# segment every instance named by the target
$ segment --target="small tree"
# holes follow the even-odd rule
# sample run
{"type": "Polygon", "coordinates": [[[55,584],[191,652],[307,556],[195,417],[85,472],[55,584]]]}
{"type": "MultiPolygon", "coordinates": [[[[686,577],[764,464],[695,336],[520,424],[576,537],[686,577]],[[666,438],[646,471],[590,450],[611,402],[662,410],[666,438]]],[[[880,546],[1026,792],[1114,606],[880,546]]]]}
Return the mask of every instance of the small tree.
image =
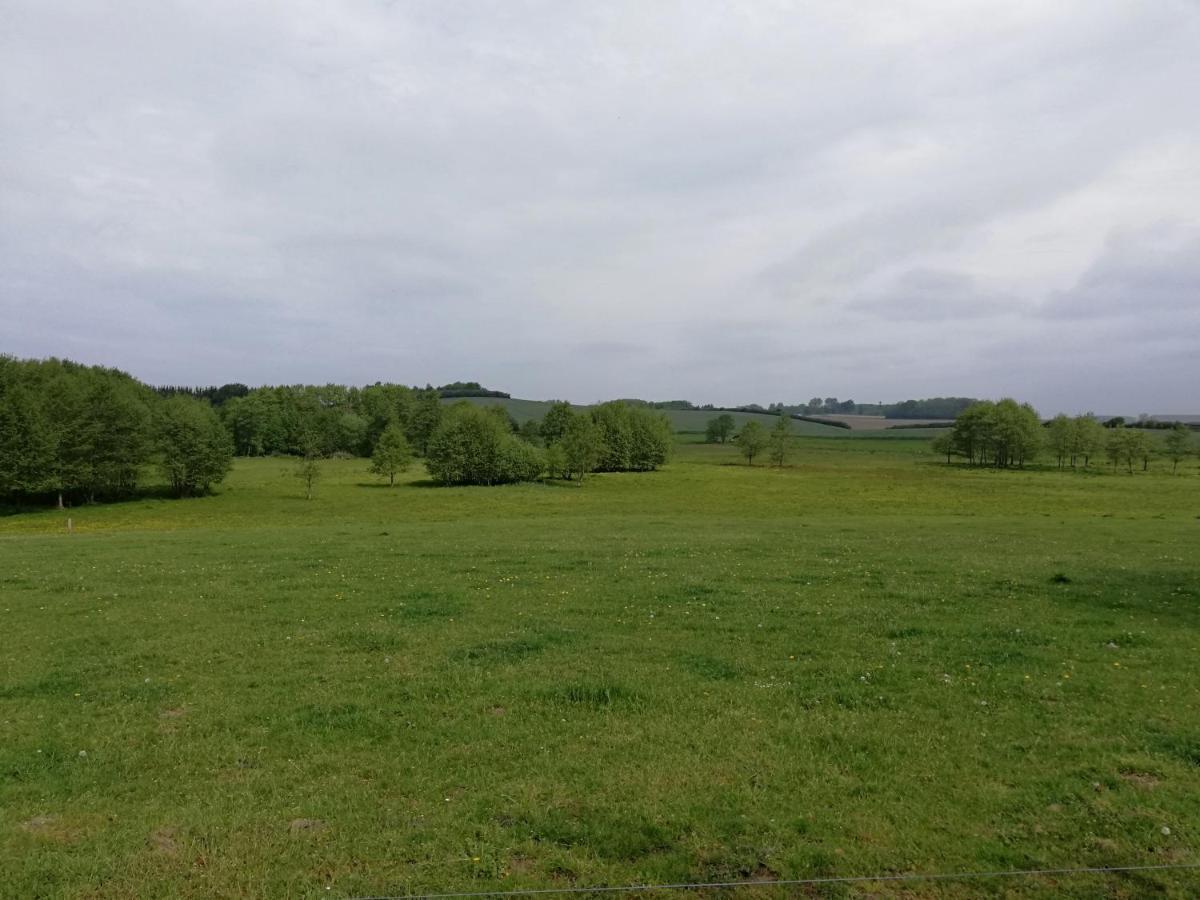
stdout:
{"type": "Polygon", "coordinates": [[[732,415],[726,413],[709,420],[706,427],[706,443],[727,443],[736,430],[736,422],[732,415]]]}
{"type": "Polygon", "coordinates": [[[786,463],[791,446],[791,416],[781,410],[777,421],[771,430],[769,438],[769,456],[772,464],[778,467],[783,467],[786,463]]]}
{"type": "Polygon", "coordinates": [[[156,411],[154,423],[155,444],[160,456],[160,467],[176,495],[181,497],[207,492],[213,484],[222,480],[232,466],[233,445],[228,431],[208,404],[183,395],[176,395],[164,400],[156,411]]]}
{"type": "Polygon", "coordinates": [[[413,462],[413,452],[401,428],[394,423],[388,425],[379,438],[372,456],[370,472],[389,479],[389,485],[394,485],[396,473],[406,471],[413,462]]]}
{"type": "Polygon", "coordinates": [[[311,500],[313,496],[314,486],[321,474],[321,465],[322,455],[320,443],[316,436],[310,432],[306,432],[301,439],[302,452],[295,475],[304,483],[306,491],[306,499],[311,500]]]}
{"type": "Polygon", "coordinates": [[[568,423],[561,440],[557,446],[561,448],[563,465],[562,470],[568,479],[573,477],[582,482],[586,475],[594,471],[600,460],[603,448],[599,431],[595,424],[586,416],[574,416],[568,423]]]}
{"type": "Polygon", "coordinates": [[[545,415],[539,427],[540,435],[545,444],[549,446],[561,440],[566,431],[568,423],[577,415],[569,403],[562,401],[554,401],[545,415]]]}
{"type": "Polygon", "coordinates": [[[1072,421],[1071,463],[1075,467],[1078,456],[1082,456],[1084,467],[1088,467],[1091,457],[1103,452],[1107,444],[1108,432],[1102,424],[1090,413],[1075,417],[1072,421]]]}
{"type": "Polygon", "coordinates": [[[748,465],[753,465],[753,460],[767,447],[768,437],[766,430],[755,420],[751,420],[744,425],[734,441],[740,449],[742,454],[747,460],[748,465]]]}
{"type": "Polygon", "coordinates": [[[1074,442],[1075,430],[1073,421],[1064,414],[1060,413],[1047,425],[1047,446],[1054,455],[1058,468],[1062,469],[1070,458],[1073,462],[1072,447],[1074,442]]]}
{"type": "Polygon", "coordinates": [[[1178,463],[1195,452],[1195,445],[1190,430],[1183,423],[1176,423],[1166,435],[1163,442],[1163,454],[1172,461],[1172,474],[1176,474],[1178,463]]]}
{"type": "Polygon", "coordinates": [[[951,464],[951,457],[954,451],[954,443],[952,433],[947,431],[935,437],[931,443],[930,448],[933,452],[939,455],[945,455],[947,465],[951,464]]]}

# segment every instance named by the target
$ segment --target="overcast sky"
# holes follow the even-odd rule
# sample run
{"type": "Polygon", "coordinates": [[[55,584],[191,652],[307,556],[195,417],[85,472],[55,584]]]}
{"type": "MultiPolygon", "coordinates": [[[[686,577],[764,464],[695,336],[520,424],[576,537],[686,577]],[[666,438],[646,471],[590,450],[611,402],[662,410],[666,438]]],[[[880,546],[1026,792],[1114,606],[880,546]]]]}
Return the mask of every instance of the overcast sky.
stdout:
{"type": "Polygon", "coordinates": [[[668,2],[383,2],[379,0],[0,0],[0,352],[113,364],[153,383],[434,382],[471,378],[520,396],[591,401],[620,395],[717,403],[803,401],[816,394],[868,402],[947,394],[1028,398],[1043,411],[1200,413],[1200,4],[1195,0],[931,2],[668,2]]]}

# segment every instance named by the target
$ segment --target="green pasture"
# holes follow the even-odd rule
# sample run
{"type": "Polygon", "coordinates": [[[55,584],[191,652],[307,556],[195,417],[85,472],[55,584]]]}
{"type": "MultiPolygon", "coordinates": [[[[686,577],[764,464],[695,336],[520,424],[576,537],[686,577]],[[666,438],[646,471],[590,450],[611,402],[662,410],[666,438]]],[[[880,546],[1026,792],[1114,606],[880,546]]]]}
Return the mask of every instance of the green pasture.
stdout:
{"type": "MultiPolygon", "coordinates": [[[[686,443],[659,473],[595,475],[582,484],[435,488],[416,470],[394,488],[381,487],[362,460],[329,461],[309,502],[287,459],[241,460],[215,496],[21,512],[0,519],[0,894],[16,897],[343,897],[428,892],[1200,862],[1200,478],[1192,461],[1185,474],[975,470],[938,464],[923,439],[800,437],[793,466],[780,470],[740,465],[734,448],[686,443]]],[[[812,887],[815,896],[1196,897],[1198,869],[1120,874],[812,887]]],[[[739,889],[752,898],[795,896],[795,888],[739,889]]]]}

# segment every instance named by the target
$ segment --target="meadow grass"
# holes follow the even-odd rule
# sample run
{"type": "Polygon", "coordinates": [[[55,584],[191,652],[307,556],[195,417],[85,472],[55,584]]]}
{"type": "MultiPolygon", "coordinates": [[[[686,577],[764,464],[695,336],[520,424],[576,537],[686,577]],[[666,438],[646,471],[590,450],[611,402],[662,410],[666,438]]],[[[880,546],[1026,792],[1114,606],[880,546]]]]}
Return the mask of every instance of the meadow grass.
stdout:
{"type": "MultiPolygon", "coordinates": [[[[217,496],[26,513],[0,518],[0,869],[8,896],[346,896],[430,891],[1200,862],[1200,478],[1194,475],[979,471],[936,464],[924,440],[799,438],[795,463],[784,471],[738,465],[734,448],[686,444],[662,472],[595,476],[583,484],[434,488],[417,470],[391,490],[368,476],[365,460],[330,461],[309,502],[288,460],[241,460],[217,496]]],[[[1200,877],[1187,871],[906,885],[907,896],[1196,896],[1200,877]]],[[[814,890],[824,896],[897,891],[879,884],[814,890]]],[[[753,888],[751,896],[786,896],[784,889],[753,888]]]]}

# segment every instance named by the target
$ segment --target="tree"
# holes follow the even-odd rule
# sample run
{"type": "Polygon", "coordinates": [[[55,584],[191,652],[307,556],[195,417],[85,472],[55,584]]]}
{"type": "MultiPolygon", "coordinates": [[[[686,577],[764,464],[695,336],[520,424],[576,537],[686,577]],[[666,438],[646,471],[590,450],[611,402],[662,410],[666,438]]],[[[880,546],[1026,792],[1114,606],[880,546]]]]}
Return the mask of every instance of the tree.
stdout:
{"type": "Polygon", "coordinates": [[[765,429],[755,420],[750,420],[743,425],[741,430],[734,440],[747,460],[748,465],[753,465],[753,460],[766,448],[768,441],[768,436],[765,429]]]}
{"type": "Polygon", "coordinates": [[[0,383],[0,495],[27,495],[38,494],[50,487],[54,445],[51,431],[35,395],[14,378],[10,384],[0,383]]]}
{"type": "Polygon", "coordinates": [[[708,420],[706,430],[706,443],[727,443],[736,430],[736,422],[732,415],[726,413],[708,420]]]}
{"type": "Polygon", "coordinates": [[[1063,468],[1072,455],[1075,433],[1074,422],[1064,414],[1060,413],[1047,425],[1047,446],[1055,456],[1058,468],[1063,468]]]}
{"type": "Polygon", "coordinates": [[[519,434],[522,439],[534,446],[539,446],[543,444],[540,425],[536,419],[530,419],[520,426],[519,434]]]}
{"type": "Polygon", "coordinates": [[[945,431],[935,437],[931,443],[930,447],[931,451],[939,455],[945,455],[947,465],[950,465],[954,447],[953,437],[951,432],[945,431]]]}
{"type": "Polygon", "coordinates": [[[432,476],[445,485],[489,485],[536,480],[545,468],[545,461],[538,449],[512,434],[504,419],[495,414],[466,402],[460,402],[447,409],[437,429],[430,438],[427,454],[427,465],[432,476]]]}
{"type": "Polygon", "coordinates": [[[777,467],[783,467],[786,463],[791,445],[791,416],[785,412],[780,411],[776,424],[772,427],[768,440],[770,461],[777,467]]]}
{"type": "Polygon", "coordinates": [[[611,401],[592,408],[589,414],[599,433],[601,450],[596,469],[600,471],[652,471],[667,460],[672,446],[672,434],[669,423],[664,415],[644,406],[634,406],[623,401],[611,401]]]}
{"type": "Polygon", "coordinates": [[[229,433],[210,405],[183,394],[177,394],[161,402],[154,413],[154,443],[159,455],[159,466],[176,496],[183,497],[206,492],[227,475],[232,465],[233,446],[229,433]]]}
{"type": "Polygon", "coordinates": [[[1163,451],[1165,456],[1172,461],[1172,474],[1176,474],[1178,463],[1195,452],[1195,444],[1190,431],[1187,426],[1182,423],[1175,423],[1163,440],[1163,451]]]}
{"type": "Polygon", "coordinates": [[[566,431],[568,424],[577,414],[568,402],[562,401],[554,401],[546,413],[540,425],[540,435],[546,446],[550,446],[561,440],[566,431]]]}
{"type": "Polygon", "coordinates": [[[414,455],[401,427],[394,422],[387,426],[380,436],[372,454],[370,472],[389,479],[389,485],[394,485],[396,474],[407,470],[412,463],[414,455]]]}
{"type": "Polygon", "coordinates": [[[1090,459],[1104,451],[1107,442],[1108,432],[1102,424],[1090,413],[1075,417],[1072,421],[1071,466],[1075,467],[1078,457],[1082,456],[1085,469],[1090,463],[1090,459]]]}
{"type": "Polygon", "coordinates": [[[441,422],[443,409],[438,392],[432,389],[419,391],[412,405],[406,431],[408,440],[422,455],[427,455],[429,442],[441,422]]]}
{"type": "Polygon", "coordinates": [[[1134,462],[1141,460],[1144,469],[1148,468],[1148,461],[1152,447],[1149,437],[1144,431],[1127,427],[1123,424],[1119,424],[1110,430],[1107,449],[1109,458],[1114,466],[1124,463],[1128,472],[1132,475],[1134,462]]]}
{"type": "Polygon", "coordinates": [[[1036,456],[1043,442],[1043,429],[1036,411],[1028,404],[1019,404],[1010,397],[996,402],[984,401],[974,404],[959,414],[952,430],[954,450],[974,464],[990,464],[1000,468],[1022,465],[1036,456]]]}
{"type": "Polygon", "coordinates": [[[554,445],[560,449],[562,456],[560,468],[567,479],[574,478],[582,482],[586,475],[594,471],[599,462],[603,449],[599,430],[589,417],[574,415],[567,425],[566,430],[558,444],[554,445]]]}
{"type": "Polygon", "coordinates": [[[313,496],[314,488],[322,473],[321,463],[323,456],[323,451],[318,436],[310,432],[301,437],[302,446],[297,468],[296,475],[305,485],[306,493],[306,499],[311,500],[313,496]]]}

